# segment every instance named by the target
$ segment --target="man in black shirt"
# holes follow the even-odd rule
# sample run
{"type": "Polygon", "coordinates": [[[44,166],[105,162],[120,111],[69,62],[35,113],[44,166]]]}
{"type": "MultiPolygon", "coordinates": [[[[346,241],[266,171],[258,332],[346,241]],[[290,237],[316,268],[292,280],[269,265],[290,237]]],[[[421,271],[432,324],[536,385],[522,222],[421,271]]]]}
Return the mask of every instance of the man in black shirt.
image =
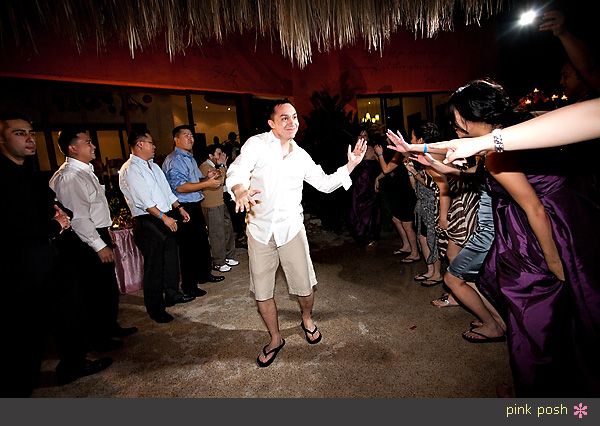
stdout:
{"type": "MultiPolygon", "coordinates": [[[[49,319],[46,314],[66,316],[70,314],[64,309],[73,298],[52,282],[56,261],[56,253],[51,241],[70,228],[69,216],[54,202],[54,195],[37,169],[35,162],[36,145],[35,134],[29,119],[19,114],[0,114],[0,197],[6,204],[6,208],[0,209],[0,223],[4,223],[3,232],[4,239],[0,247],[0,269],[2,276],[2,296],[0,300],[0,313],[3,332],[3,349],[0,353],[0,397],[25,397],[31,394],[39,373],[44,333],[44,325],[49,319]]],[[[65,322],[57,320],[57,344],[61,361],[57,369],[58,384],[64,384],[86,375],[93,374],[109,366],[113,360],[107,357],[93,362],[86,359],[76,337],[64,326],[65,322]]]]}

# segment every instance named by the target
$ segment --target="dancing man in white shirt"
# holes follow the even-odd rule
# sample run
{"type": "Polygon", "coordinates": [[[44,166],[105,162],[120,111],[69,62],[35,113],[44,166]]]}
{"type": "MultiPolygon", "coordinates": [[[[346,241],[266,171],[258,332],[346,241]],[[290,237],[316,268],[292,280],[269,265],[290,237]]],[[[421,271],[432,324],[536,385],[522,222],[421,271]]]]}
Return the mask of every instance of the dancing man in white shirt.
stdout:
{"type": "Polygon", "coordinates": [[[303,221],[303,211],[301,205],[303,182],[307,182],[322,192],[329,193],[342,186],[347,190],[351,185],[350,172],[360,163],[366,151],[366,142],[360,139],[354,149],[348,148],[348,163],[328,176],[293,139],[297,132],[299,123],[295,108],[287,99],[274,102],[268,123],[272,131],[251,137],[242,147],[241,153],[231,165],[227,174],[227,185],[236,203],[236,211],[247,211],[247,230],[250,277],[250,289],[254,293],[259,312],[269,332],[271,339],[258,356],[257,362],[260,367],[266,367],[271,364],[285,343],[280,333],[276,303],[273,297],[276,271],[280,263],[286,276],[289,294],[297,295],[302,315],[301,327],[309,344],[315,344],[323,339],[311,316],[314,302],[313,288],[317,282],[309,252],[309,248],[303,221]]]}

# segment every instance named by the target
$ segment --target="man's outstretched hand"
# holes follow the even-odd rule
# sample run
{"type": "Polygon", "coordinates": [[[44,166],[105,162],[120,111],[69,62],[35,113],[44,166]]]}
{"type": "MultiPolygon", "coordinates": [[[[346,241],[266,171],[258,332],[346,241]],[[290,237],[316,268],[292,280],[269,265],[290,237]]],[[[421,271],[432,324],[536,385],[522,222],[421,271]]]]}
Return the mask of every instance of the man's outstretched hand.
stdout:
{"type": "Polygon", "coordinates": [[[351,150],[351,145],[348,146],[348,151],[347,155],[348,159],[348,163],[347,165],[349,172],[352,172],[353,170],[363,159],[367,149],[367,141],[363,138],[359,138],[353,150],[351,150]]]}

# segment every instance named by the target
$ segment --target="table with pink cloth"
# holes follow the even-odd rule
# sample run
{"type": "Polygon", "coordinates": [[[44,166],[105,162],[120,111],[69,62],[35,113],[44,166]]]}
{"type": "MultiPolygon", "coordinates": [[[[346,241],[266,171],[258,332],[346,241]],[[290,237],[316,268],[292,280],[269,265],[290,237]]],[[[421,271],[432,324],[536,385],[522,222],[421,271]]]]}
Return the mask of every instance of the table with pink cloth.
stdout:
{"type": "Polygon", "coordinates": [[[134,293],[142,289],[143,283],[143,276],[144,266],[142,254],[134,241],[132,228],[125,228],[127,229],[110,230],[110,234],[114,245],[115,262],[115,266],[117,281],[121,294],[127,294],[134,293]]]}

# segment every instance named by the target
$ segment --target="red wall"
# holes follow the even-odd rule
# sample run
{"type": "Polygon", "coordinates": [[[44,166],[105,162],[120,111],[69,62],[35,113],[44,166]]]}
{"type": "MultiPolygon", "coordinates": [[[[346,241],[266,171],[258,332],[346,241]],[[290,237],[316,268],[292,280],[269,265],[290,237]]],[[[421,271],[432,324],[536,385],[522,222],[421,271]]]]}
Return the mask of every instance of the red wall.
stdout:
{"type": "Polygon", "coordinates": [[[436,39],[415,39],[415,35],[404,30],[393,34],[390,42],[385,45],[383,55],[378,52],[368,52],[360,40],[353,46],[327,53],[314,52],[312,62],[303,71],[283,57],[277,41],[257,39],[253,33],[231,36],[221,45],[215,42],[187,50],[185,56],[178,54],[171,63],[163,45],[158,42],[154,48],[140,52],[132,59],[127,48],[114,44],[99,55],[93,42],[86,47],[86,53],[79,55],[72,44],[49,36],[38,45],[38,54],[5,48],[0,59],[0,76],[20,77],[135,86],[247,93],[260,95],[293,97],[301,114],[307,114],[310,107],[308,99],[313,91],[327,89],[332,95],[339,92],[341,77],[345,74],[350,87],[356,93],[451,91],[471,78],[492,74],[498,62],[493,27],[488,24],[481,28],[472,26],[441,34],[436,39]]]}

